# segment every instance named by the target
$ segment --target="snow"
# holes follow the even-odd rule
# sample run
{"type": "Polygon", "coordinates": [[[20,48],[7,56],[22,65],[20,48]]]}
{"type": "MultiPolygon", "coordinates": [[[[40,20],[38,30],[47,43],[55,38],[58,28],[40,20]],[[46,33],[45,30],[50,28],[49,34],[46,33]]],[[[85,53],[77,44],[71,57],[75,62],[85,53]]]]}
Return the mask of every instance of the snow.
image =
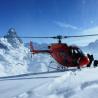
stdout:
{"type": "MultiPolygon", "coordinates": [[[[92,95],[95,98],[97,98],[98,94],[97,95],[98,87],[98,75],[97,77],[98,72],[98,68],[94,68],[90,69],[84,69],[80,71],[73,72],[69,71],[70,72],[65,72],[65,74],[58,78],[54,79],[55,80],[50,83],[46,83],[48,84],[45,86],[40,87],[35,90],[35,92],[39,95],[47,95],[47,97],[45,98],[48,98],[48,96],[59,96],[62,98],[84,98],[82,97],[87,98],[92,98],[92,95]],[[44,90],[44,91],[42,90],[43,88],[44,90]]],[[[55,98],[57,97],[53,97],[55,98]]]]}
{"type": "Polygon", "coordinates": [[[25,48],[23,44],[22,44],[17,48],[12,47],[12,46],[6,39],[2,38],[1,40],[0,38],[0,43],[6,46],[7,46],[8,49],[0,49],[0,73],[1,71],[0,75],[2,76],[3,75],[13,75],[25,73],[30,72],[41,72],[49,70],[47,68],[47,66],[51,60],[52,60],[50,56],[46,55],[45,56],[40,54],[38,55],[32,55],[32,56],[31,58],[31,54],[28,48],[25,48]]]}
{"type": "MultiPolygon", "coordinates": [[[[57,72],[50,73],[36,74],[35,75],[31,73],[44,72],[48,71],[48,67],[51,61],[55,62],[51,65],[57,66],[57,64],[54,60],[53,58],[46,54],[31,55],[28,48],[24,47],[24,45],[22,42],[21,45],[18,41],[18,47],[13,47],[12,42],[10,44],[6,38],[1,38],[0,41],[2,48],[0,48],[0,97],[3,98],[84,98],[97,98],[98,94],[98,68],[84,68],[80,70],[75,71],[57,72]],[[7,76],[12,76],[13,75],[16,77],[9,77],[7,76]],[[44,78],[39,78],[41,77],[46,77],[44,78]],[[49,77],[51,78],[46,78],[49,77]]],[[[16,39],[13,41],[17,41],[16,39]]],[[[13,44],[17,44],[17,42],[13,44]]]]}
{"type": "Polygon", "coordinates": [[[1,49],[0,50],[0,70],[5,70],[5,72],[7,75],[14,74],[19,74],[27,72],[27,62],[25,62],[25,60],[27,57],[26,53],[24,53],[28,51],[25,49],[24,48],[22,45],[21,47],[16,49],[14,48],[10,45],[8,43],[8,46],[6,42],[6,46],[7,45],[9,50],[1,49]]]}
{"type": "Polygon", "coordinates": [[[49,98],[84,98],[82,97],[89,98],[97,98],[98,94],[98,75],[97,77],[98,72],[98,68],[83,68],[85,69],[78,70],[74,72],[70,71],[64,72],[60,72],[46,73],[34,75],[32,74],[26,75],[15,77],[7,77],[7,82],[6,80],[5,82],[6,77],[2,78],[0,78],[0,87],[1,87],[0,89],[1,97],[4,98],[11,98],[11,96],[17,96],[16,98],[49,98]],[[40,78],[41,77],[47,77],[47,76],[51,78],[43,78],[45,79],[40,78]],[[33,78],[35,77],[39,77],[39,78],[35,79],[33,78]],[[10,91],[8,91],[8,89],[10,85],[10,91]],[[52,76],[56,76],[57,77],[52,78],[52,76]],[[4,80],[5,81],[1,81],[2,80],[4,80]],[[28,83],[28,85],[25,84],[28,83]],[[26,92],[28,93],[23,93],[26,92]],[[30,78],[32,79],[29,79],[30,78]],[[2,92],[4,93],[1,93],[2,92]]]}

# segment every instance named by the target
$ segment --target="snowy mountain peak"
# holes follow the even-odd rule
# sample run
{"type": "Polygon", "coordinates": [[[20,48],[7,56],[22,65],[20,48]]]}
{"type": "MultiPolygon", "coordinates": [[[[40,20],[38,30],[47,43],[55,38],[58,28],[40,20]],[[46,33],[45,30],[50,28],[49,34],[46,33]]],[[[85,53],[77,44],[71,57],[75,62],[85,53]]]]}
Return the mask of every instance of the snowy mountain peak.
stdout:
{"type": "Polygon", "coordinates": [[[14,28],[10,28],[7,34],[14,37],[17,36],[16,32],[14,28]]]}
{"type": "Polygon", "coordinates": [[[14,28],[10,28],[7,33],[4,37],[5,38],[6,38],[9,43],[15,48],[17,48],[23,43],[22,39],[18,36],[16,30],[14,28]]]}

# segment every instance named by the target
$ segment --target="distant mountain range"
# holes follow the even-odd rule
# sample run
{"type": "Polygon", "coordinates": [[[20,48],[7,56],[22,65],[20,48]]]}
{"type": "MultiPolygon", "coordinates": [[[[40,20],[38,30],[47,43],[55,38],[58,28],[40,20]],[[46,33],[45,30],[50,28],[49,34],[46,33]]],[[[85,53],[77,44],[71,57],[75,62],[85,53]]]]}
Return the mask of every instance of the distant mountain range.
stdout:
{"type": "Polygon", "coordinates": [[[87,45],[88,46],[82,47],[80,48],[87,53],[92,54],[93,54],[95,58],[98,58],[98,40],[94,41],[96,42],[92,42],[87,45]]]}

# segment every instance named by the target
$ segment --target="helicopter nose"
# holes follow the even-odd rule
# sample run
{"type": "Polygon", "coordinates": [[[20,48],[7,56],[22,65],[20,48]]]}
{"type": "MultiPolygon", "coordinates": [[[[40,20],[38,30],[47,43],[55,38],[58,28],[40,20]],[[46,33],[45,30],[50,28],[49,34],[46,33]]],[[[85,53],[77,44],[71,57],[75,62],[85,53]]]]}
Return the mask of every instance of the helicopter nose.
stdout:
{"type": "Polygon", "coordinates": [[[89,61],[88,57],[85,56],[81,58],[80,61],[80,65],[81,67],[85,65],[89,64],[90,61],[89,61]]]}

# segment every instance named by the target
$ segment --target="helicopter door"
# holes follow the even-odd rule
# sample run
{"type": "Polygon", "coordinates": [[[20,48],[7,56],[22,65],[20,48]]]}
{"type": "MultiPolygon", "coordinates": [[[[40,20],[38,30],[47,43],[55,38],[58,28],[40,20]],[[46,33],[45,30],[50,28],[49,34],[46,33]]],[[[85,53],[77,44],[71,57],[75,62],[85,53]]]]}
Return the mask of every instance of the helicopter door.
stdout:
{"type": "Polygon", "coordinates": [[[60,53],[59,51],[59,56],[64,57],[66,56],[65,52],[61,51],[60,53]]]}
{"type": "Polygon", "coordinates": [[[60,51],[59,54],[59,56],[63,63],[66,63],[67,61],[68,54],[66,53],[64,52],[66,51],[60,51]]]}
{"type": "Polygon", "coordinates": [[[68,57],[68,53],[65,51],[59,51],[58,56],[59,54],[59,57],[63,58],[67,58],[68,57]]]}

